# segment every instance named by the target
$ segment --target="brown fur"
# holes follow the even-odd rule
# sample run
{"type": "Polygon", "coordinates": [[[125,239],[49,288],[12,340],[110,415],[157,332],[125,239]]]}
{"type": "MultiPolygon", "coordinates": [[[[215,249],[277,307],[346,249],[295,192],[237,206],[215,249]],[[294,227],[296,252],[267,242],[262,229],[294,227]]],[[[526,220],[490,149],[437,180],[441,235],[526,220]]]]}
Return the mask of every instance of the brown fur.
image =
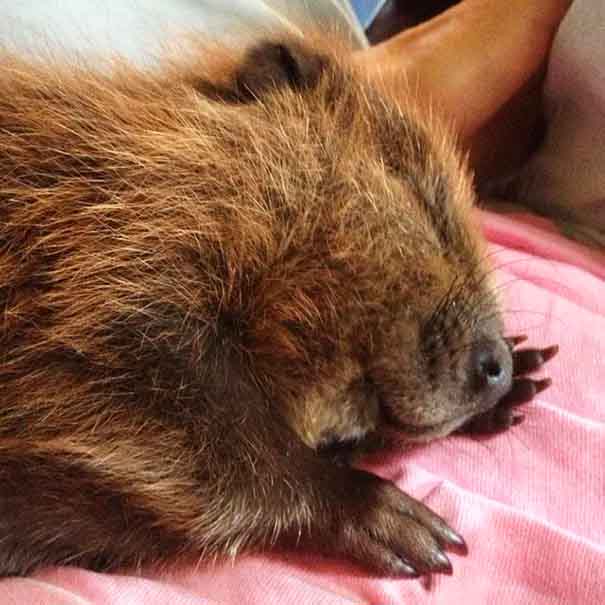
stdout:
{"type": "Polygon", "coordinates": [[[402,106],[353,71],[343,51],[291,41],[261,44],[245,58],[215,56],[212,64],[190,63],[147,74],[122,65],[107,75],[83,68],[28,62],[4,54],[0,63],[0,574],[25,574],[42,565],[67,563],[102,569],[166,562],[187,554],[207,560],[294,541],[333,554],[345,554],[384,574],[445,569],[440,546],[457,539],[439,518],[383,480],[335,463],[327,446],[331,441],[362,442],[390,422],[417,439],[446,434],[491,405],[467,380],[469,352],[478,340],[501,338],[498,312],[470,216],[473,194],[469,178],[445,128],[411,104],[402,106]]]}

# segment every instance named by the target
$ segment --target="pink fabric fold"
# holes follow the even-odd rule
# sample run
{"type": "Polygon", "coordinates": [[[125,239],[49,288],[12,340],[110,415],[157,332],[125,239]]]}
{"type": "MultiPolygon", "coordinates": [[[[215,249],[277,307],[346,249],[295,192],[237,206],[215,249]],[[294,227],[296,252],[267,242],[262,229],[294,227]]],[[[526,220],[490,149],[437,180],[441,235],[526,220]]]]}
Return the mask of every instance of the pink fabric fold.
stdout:
{"type": "Polygon", "coordinates": [[[605,373],[603,366],[605,327],[605,256],[562,238],[546,221],[525,215],[507,216],[483,213],[482,220],[495,260],[496,273],[510,334],[527,333],[533,345],[560,344],[561,352],[547,367],[554,384],[526,408],[526,421],[509,432],[485,442],[457,436],[407,453],[375,458],[367,463],[382,475],[392,478],[398,486],[428,503],[464,535],[470,548],[466,557],[452,555],[454,574],[426,581],[373,579],[348,562],[314,558],[301,554],[250,557],[213,569],[184,569],[160,576],[106,575],[71,569],[47,569],[28,579],[0,580],[0,605],[107,605],[116,603],[134,605],[298,604],[343,605],[358,603],[382,605],[433,604],[600,604],[605,603],[605,373]]]}

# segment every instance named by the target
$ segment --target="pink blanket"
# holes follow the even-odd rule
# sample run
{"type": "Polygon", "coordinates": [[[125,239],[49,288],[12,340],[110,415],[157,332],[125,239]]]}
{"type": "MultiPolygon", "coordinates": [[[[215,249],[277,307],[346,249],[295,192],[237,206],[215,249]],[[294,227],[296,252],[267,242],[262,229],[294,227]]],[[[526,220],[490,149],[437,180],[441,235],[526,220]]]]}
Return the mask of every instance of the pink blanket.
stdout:
{"type": "Polygon", "coordinates": [[[0,580],[0,605],[73,605],[118,603],[131,605],[274,604],[344,605],[349,603],[396,604],[449,604],[605,604],[605,372],[603,368],[605,329],[605,258],[559,237],[546,222],[521,216],[505,217],[485,213],[483,225],[495,251],[510,334],[527,333],[533,344],[559,344],[562,352],[547,366],[555,384],[526,409],[526,421],[510,432],[480,443],[467,437],[453,437],[406,455],[373,460],[369,465],[433,507],[466,537],[470,551],[467,557],[453,556],[454,576],[436,576],[432,581],[376,579],[345,563],[292,555],[286,559],[253,557],[213,570],[187,570],[165,577],[138,577],[101,575],[78,570],[46,570],[29,579],[0,580]]]}

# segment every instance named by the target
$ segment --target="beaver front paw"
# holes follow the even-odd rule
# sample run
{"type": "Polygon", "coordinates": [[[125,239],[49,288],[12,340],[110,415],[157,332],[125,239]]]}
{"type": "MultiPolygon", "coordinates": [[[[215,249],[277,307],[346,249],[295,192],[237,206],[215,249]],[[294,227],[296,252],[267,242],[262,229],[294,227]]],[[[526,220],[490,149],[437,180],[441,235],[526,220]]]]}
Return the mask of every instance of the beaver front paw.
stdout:
{"type": "Polygon", "coordinates": [[[365,472],[353,470],[354,485],[349,492],[347,502],[338,507],[346,514],[338,521],[336,538],[332,543],[340,553],[355,560],[373,573],[390,576],[411,577],[434,573],[452,573],[451,563],[443,550],[447,548],[454,548],[463,553],[467,550],[464,541],[445,521],[420,502],[401,491],[392,483],[365,472]]]}
{"type": "Polygon", "coordinates": [[[559,347],[555,345],[542,349],[527,348],[514,350],[517,346],[526,340],[527,336],[518,336],[505,339],[511,349],[513,360],[513,383],[510,391],[491,409],[474,417],[459,429],[459,433],[479,435],[488,435],[500,433],[523,421],[524,415],[516,411],[518,407],[529,402],[538,394],[550,386],[552,382],[550,378],[535,380],[527,376],[538,370],[558,353],[559,347]]]}

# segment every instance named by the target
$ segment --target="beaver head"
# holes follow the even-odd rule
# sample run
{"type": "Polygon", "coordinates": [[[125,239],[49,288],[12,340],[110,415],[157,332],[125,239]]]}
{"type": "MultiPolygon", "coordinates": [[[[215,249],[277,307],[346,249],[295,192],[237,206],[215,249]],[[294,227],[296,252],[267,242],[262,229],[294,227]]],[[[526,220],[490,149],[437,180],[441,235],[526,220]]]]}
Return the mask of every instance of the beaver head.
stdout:
{"type": "MultiPolygon", "coordinates": [[[[246,208],[254,209],[267,232],[255,269],[238,268],[255,284],[255,303],[243,314],[241,307],[228,315],[237,320],[244,348],[255,352],[254,371],[261,382],[271,385],[271,396],[286,399],[298,429],[311,444],[334,432],[339,436],[355,436],[386,421],[416,440],[445,435],[494,405],[512,388],[513,364],[480,235],[470,211],[475,201],[471,177],[450,132],[431,111],[418,106],[410,93],[409,99],[394,98],[386,88],[358,73],[346,53],[325,46],[289,40],[262,43],[253,49],[220,87],[204,79],[199,90],[237,106],[237,125],[222,126],[237,143],[231,148],[244,167],[228,197],[246,201],[246,208]]],[[[259,222],[250,222],[250,230],[260,229],[259,222]]]]}
{"type": "Polygon", "coordinates": [[[12,375],[24,380],[36,368],[65,364],[91,385],[112,384],[115,392],[166,402],[177,396],[191,406],[239,377],[282,405],[300,435],[313,444],[332,426],[354,433],[364,416],[370,429],[386,421],[415,438],[443,435],[495,404],[511,387],[512,363],[480,238],[470,212],[475,200],[470,175],[446,127],[410,99],[401,101],[357,71],[348,52],[332,43],[289,39],[261,42],[238,61],[229,53],[152,75],[119,67],[114,75],[38,66],[8,58],[0,116],[2,151],[0,166],[4,306],[12,323],[4,330],[12,375]]]}

